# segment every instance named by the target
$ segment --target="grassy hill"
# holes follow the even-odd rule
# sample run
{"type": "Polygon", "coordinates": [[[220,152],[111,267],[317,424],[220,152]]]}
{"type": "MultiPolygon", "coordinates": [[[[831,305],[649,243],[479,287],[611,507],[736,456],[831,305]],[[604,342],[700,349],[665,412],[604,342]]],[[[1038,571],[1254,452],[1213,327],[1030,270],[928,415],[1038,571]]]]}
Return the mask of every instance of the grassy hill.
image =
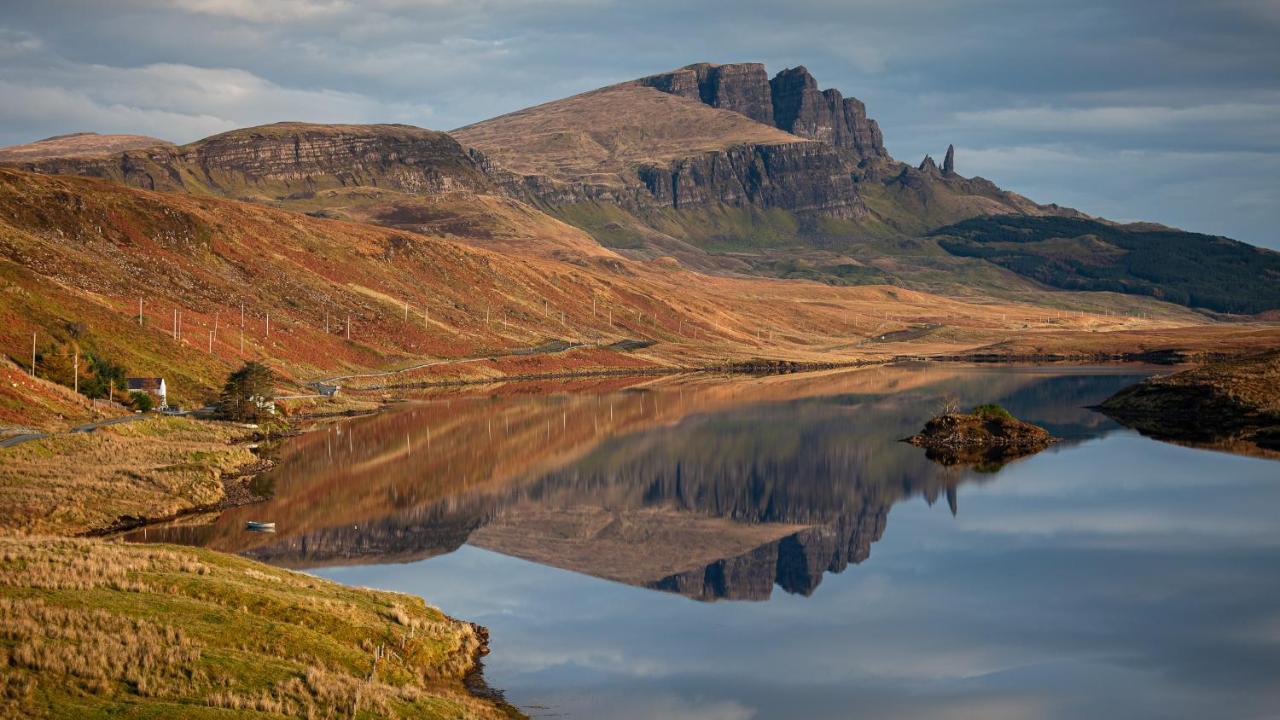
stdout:
{"type": "Polygon", "coordinates": [[[450,618],[413,596],[353,588],[228,555],[189,547],[119,544],[70,539],[0,538],[0,697],[0,715],[7,717],[158,717],[492,718],[521,717],[511,708],[470,694],[462,681],[475,668],[487,642],[482,629],[450,618]]]}
{"type": "Polygon", "coordinates": [[[698,102],[627,82],[536,106],[451,131],[462,144],[479,149],[504,169],[520,174],[544,176],[554,181],[599,184],[621,188],[633,180],[636,169],[643,165],[664,165],[678,159],[740,145],[796,143],[806,140],[729,111],[713,108],[698,102]]]}
{"type": "Polygon", "coordinates": [[[153,148],[173,147],[172,143],[149,136],[122,134],[103,134],[88,132],[55,136],[27,144],[0,147],[0,163],[21,163],[63,158],[85,158],[106,156],[126,151],[153,148]]]}
{"type": "Polygon", "coordinates": [[[1073,290],[1108,291],[1149,296],[1174,303],[1221,312],[1252,314],[1280,308],[1280,254],[1226,238],[1148,226],[1121,226],[1088,219],[1057,217],[997,216],[970,219],[931,232],[944,249],[958,256],[982,258],[1049,286],[1073,290]]]}

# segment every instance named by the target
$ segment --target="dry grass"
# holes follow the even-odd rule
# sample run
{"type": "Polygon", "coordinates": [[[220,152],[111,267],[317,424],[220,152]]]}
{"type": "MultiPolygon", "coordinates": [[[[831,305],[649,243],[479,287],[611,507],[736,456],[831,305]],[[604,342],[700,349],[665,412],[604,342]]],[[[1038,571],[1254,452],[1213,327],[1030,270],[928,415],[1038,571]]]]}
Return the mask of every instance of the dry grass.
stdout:
{"type": "Polygon", "coordinates": [[[623,186],[622,174],[633,172],[635,164],[659,163],[743,144],[775,144],[803,142],[807,140],[757,122],[735,112],[714,108],[697,101],[631,83],[623,83],[497,117],[452,132],[461,143],[478,148],[506,169],[523,174],[547,175],[555,179],[623,186]]]}
{"type": "Polygon", "coordinates": [[[84,423],[120,414],[121,407],[103,402],[96,410],[88,399],[74,393],[71,389],[46,380],[31,377],[27,369],[20,368],[7,359],[0,356],[0,438],[29,429],[37,429],[45,431],[62,429],[71,424],[84,423]]]}
{"type": "Polygon", "coordinates": [[[484,642],[474,626],[448,618],[416,598],[390,593],[359,590],[229,556],[191,548],[118,544],[84,540],[0,538],[0,713],[0,717],[105,717],[120,714],[176,717],[225,716],[225,710],[294,717],[482,718],[507,716],[501,708],[470,696],[460,684],[484,642]]]}
{"type": "Polygon", "coordinates": [[[157,138],[138,135],[116,134],[80,133],[53,137],[31,143],[0,148],[0,162],[15,163],[28,162],[58,158],[103,156],[122,151],[171,144],[157,138]]]}
{"type": "Polygon", "coordinates": [[[73,534],[107,526],[122,516],[162,517],[193,507],[215,503],[223,498],[222,475],[255,460],[255,456],[242,444],[234,444],[246,431],[228,424],[159,417],[126,424],[101,428],[91,433],[59,435],[0,450],[0,532],[73,534]]]}

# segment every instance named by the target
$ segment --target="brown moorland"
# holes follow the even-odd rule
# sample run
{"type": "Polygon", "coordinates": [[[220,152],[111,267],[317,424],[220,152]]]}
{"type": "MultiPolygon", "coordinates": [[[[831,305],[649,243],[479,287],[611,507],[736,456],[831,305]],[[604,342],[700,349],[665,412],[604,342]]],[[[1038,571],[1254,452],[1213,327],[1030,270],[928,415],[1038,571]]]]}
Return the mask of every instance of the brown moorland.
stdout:
{"type": "MultiPolygon", "coordinates": [[[[1085,340],[1099,351],[1125,349],[1131,340],[1112,331],[1141,329],[1164,334],[1150,348],[1175,347],[1215,326],[1202,316],[1170,305],[1146,318],[1046,308],[1025,302],[951,298],[892,286],[839,287],[812,282],[703,275],[669,263],[626,260],[597,247],[581,231],[550,219],[520,241],[532,245],[567,237],[555,257],[515,257],[480,249],[451,234],[443,237],[323,219],[247,203],[139,190],[101,181],[0,170],[0,349],[18,364],[30,356],[33,331],[41,354],[75,343],[83,352],[120,364],[131,374],[166,376],[175,399],[186,405],[207,402],[229,370],[247,358],[265,359],[281,373],[287,388],[310,380],[384,369],[418,369],[395,377],[397,383],[639,368],[669,370],[767,358],[806,363],[840,363],[910,354],[959,353],[1007,341],[1027,342],[1044,335],[1066,342],[1085,340]]],[[[1276,325],[1231,326],[1234,336],[1213,335],[1222,350],[1235,341],[1257,343],[1280,333],[1276,325]]],[[[353,383],[394,385],[386,377],[353,383]]]]}

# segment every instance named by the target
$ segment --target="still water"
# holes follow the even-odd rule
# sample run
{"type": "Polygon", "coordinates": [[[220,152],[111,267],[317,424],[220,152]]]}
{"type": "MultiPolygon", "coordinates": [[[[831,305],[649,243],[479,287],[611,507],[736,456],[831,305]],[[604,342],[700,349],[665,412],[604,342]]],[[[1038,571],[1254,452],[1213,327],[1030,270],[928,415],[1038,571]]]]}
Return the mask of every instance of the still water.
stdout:
{"type": "Polygon", "coordinates": [[[762,378],[614,380],[594,385],[502,388],[487,396],[426,399],[290,440],[272,474],[273,500],[226,513],[211,527],[148,530],[148,538],[207,544],[351,584],[415,593],[452,614],[490,627],[486,679],[533,717],[604,718],[1235,718],[1280,716],[1280,463],[1150,441],[1085,408],[1149,373],[1143,368],[980,368],[920,365],[762,378]],[[899,439],[915,432],[950,397],[965,406],[994,401],[1063,439],[1056,447],[997,469],[942,467],[899,439]],[[243,532],[248,518],[275,520],[275,536],[243,532]]]}

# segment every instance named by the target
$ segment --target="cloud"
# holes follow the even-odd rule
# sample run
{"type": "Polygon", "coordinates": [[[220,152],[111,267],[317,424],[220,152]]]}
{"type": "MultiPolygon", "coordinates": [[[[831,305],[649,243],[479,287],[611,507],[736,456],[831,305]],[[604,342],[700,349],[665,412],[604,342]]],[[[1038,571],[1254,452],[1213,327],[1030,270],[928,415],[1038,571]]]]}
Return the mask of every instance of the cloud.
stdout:
{"type": "Polygon", "coordinates": [[[38,52],[43,48],[43,43],[36,37],[29,33],[11,30],[0,26],[0,59],[11,59],[38,52]]]}
{"type": "Polygon", "coordinates": [[[0,109],[0,126],[26,128],[33,137],[80,130],[150,134],[181,143],[238,127],[287,120],[323,122],[423,122],[433,111],[425,104],[389,103],[353,93],[321,89],[310,90],[282,87],[246,71],[233,68],[202,68],[179,64],[159,63],[134,68],[68,64],[17,80],[10,78],[0,79],[0,89],[7,101],[0,109]]]}
{"type": "Polygon", "coordinates": [[[1084,130],[1104,132],[1116,130],[1149,130],[1155,127],[1226,122],[1268,122],[1280,115],[1280,104],[1237,103],[1193,106],[1180,108],[1155,106],[1117,106],[1082,108],[1064,108],[1045,106],[1025,108],[1004,108],[954,113],[958,122],[1021,130],[1045,130],[1063,132],[1084,130]]]}
{"type": "Polygon", "coordinates": [[[354,6],[347,0],[173,0],[173,6],[191,12],[254,22],[269,22],[296,21],[320,17],[329,17],[352,11],[354,6]]]}

